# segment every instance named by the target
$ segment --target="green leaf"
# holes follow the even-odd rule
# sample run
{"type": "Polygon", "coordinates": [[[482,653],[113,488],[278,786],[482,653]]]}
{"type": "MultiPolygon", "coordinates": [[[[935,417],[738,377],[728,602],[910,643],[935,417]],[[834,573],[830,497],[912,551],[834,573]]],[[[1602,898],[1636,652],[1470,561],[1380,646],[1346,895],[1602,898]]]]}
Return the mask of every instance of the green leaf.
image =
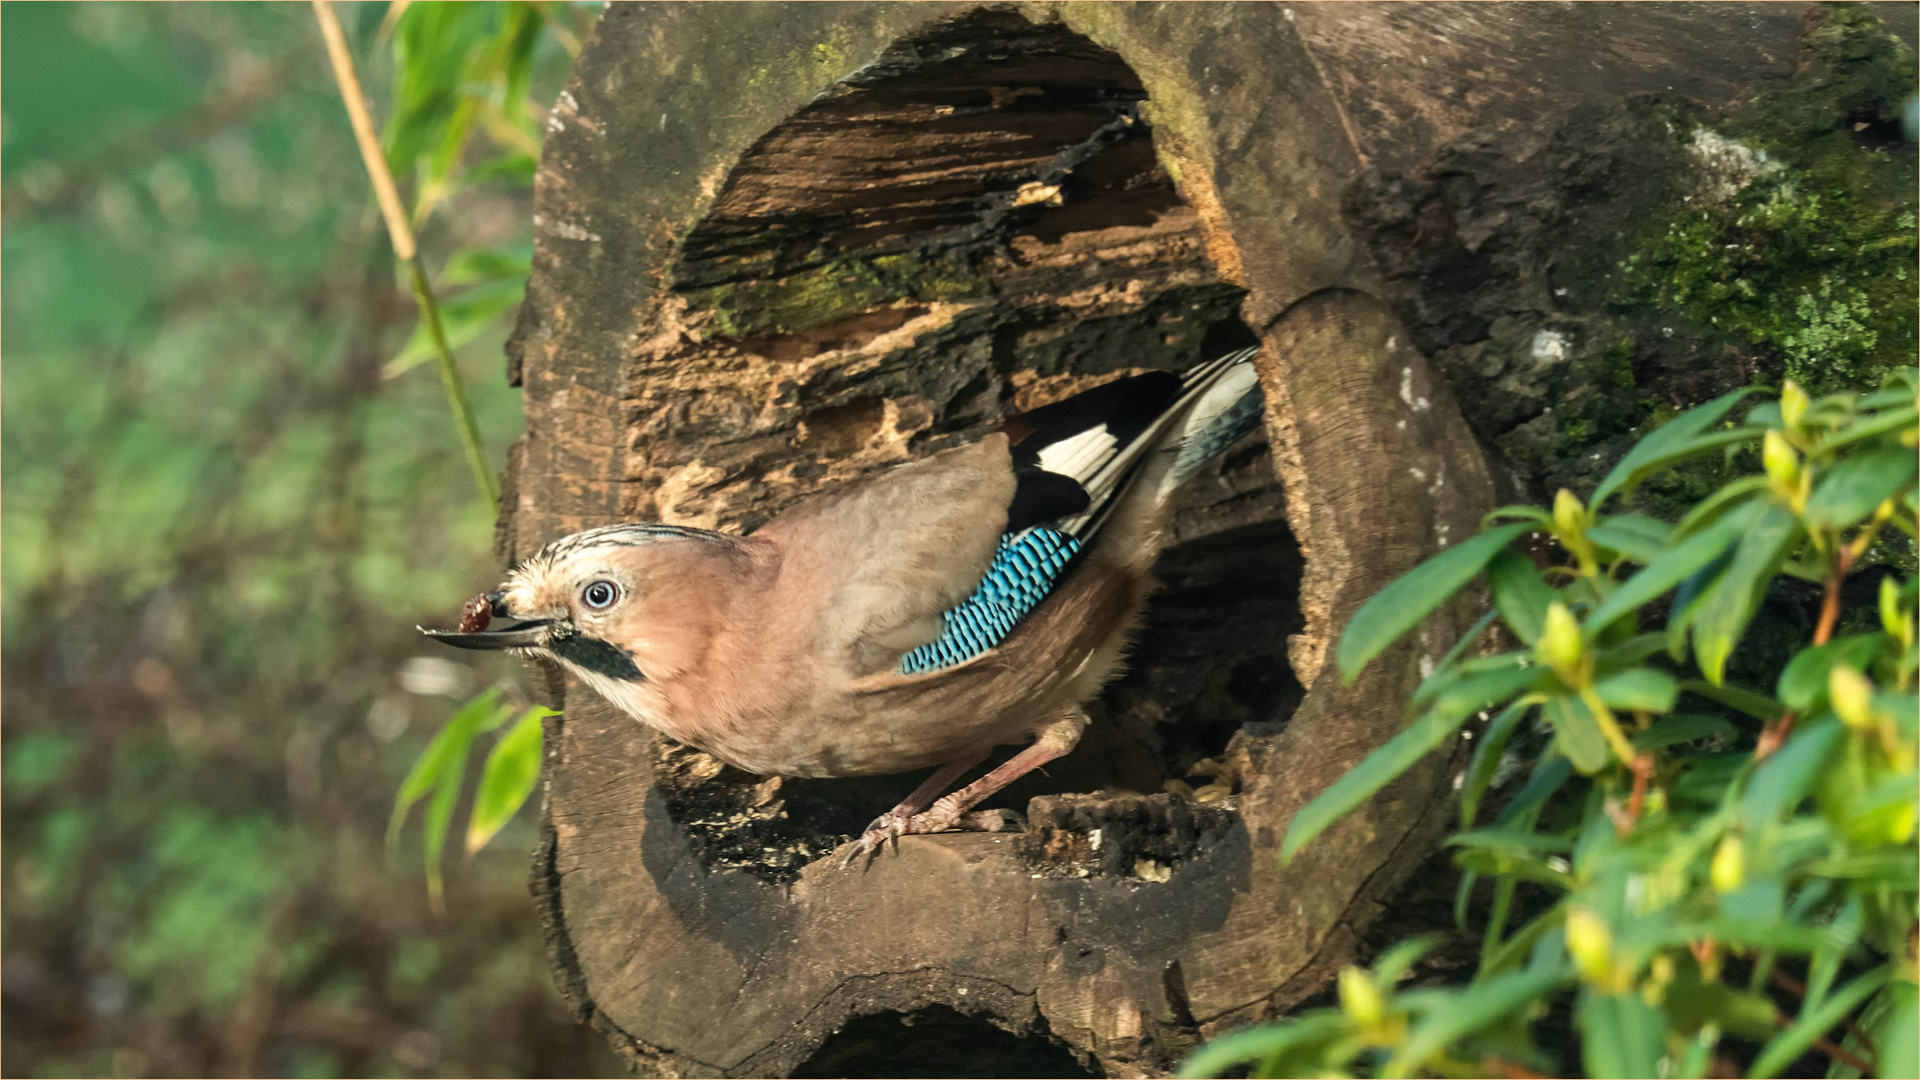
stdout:
{"type": "Polygon", "coordinates": [[[463,182],[465,186],[477,186],[487,181],[501,179],[524,185],[532,185],[539,164],[535,158],[528,154],[515,153],[500,156],[471,167],[464,175],[463,182]]]}
{"type": "Polygon", "coordinates": [[[1530,660],[1530,653],[1522,651],[1490,657],[1480,657],[1460,664],[1459,659],[1499,615],[1496,608],[1482,615],[1442,658],[1431,674],[1424,678],[1409,702],[1409,713],[1422,710],[1433,697],[1465,676],[1509,666],[1521,665],[1524,660],[1530,660]]]}
{"type": "Polygon", "coordinates": [[[1804,648],[1789,661],[1779,679],[1776,695],[1787,709],[1802,714],[1810,713],[1826,700],[1831,669],[1836,663],[1844,662],[1857,671],[1864,671],[1887,638],[1885,634],[1877,632],[1837,638],[1823,645],[1804,648]]]}
{"type": "Polygon", "coordinates": [[[1754,718],[1769,721],[1776,719],[1787,711],[1781,703],[1762,694],[1733,685],[1716,685],[1699,680],[1686,680],[1679,685],[1682,690],[1711,699],[1754,718]]]}
{"type": "Polygon", "coordinates": [[[1898,804],[1915,802],[1920,793],[1920,777],[1909,771],[1885,773],[1865,791],[1846,805],[1847,819],[1850,823],[1862,823],[1898,804]]]}
{"type": "Polygon", "coordinates": [[[471,813],[465,845],[470,856],[492,839],[528,799],[538,780],[542,748],[542,718],[556,714],[550,709],[536,705],[527,711],[495,745],[487,759],[471,813]]]}
{"type": "Polygon", "coordinates": [[[1404,940],[1394,945],[1373,963],[1372,972],[1376,984],[1383,987],[1394,987],[1402,977],[1423,956],[1441,943],[1443,935],[1436,933],[1426,933],[1404,940]]]}
{"type": "Polygon", "coordinates": [[[1739,506],[1749,497],[1767,490],[1770,482],[1765,475],[1739,478],[1724,485],[1688,510],[1674,528],[1669,542],[1684,540],[1739,506]]]}
{"type": "Polygon", "coordinates": [[[1678,693],[1678,686],[1675,680],[1665,672],[1650,668],[1634,668],[1599,679],[1594,685],[1595,693],[1611,708],[1625,710],[1643,710],[1655,713],[1665,713],[1671,711],[1678,693]]]}
{"type": "Polygon", "coordinates": [[[1313,1042],[1329,1040],[1341,1034],[1346,1026],[1345,1016],[1336,1010],[1313,1013],[1290,1021],[1244,1029],[1215,1040],[1200,1048],[1181,1066],[1177,1076],[1183,1078],[1200,1078],[1217,1076],[1235,1067],[1262,1061],[1313,1042]]]}
{"type": "MultiPolygon", "coordinates": [[[[1500,954],[1503,936],[1512,911],[1514,898],[1519,882],[1514,878],[1495,879],[1493,904],[1482,937],[1480,964],[1473,981],[1482,982],[1499,972],[1493,964],[1494,958],[1500,954]]],[[[1461,929],[1465,929],[1464,912],[1459,912],[1456,921],[1461,929]]],[[[1478,875],[1470,872],[1462,875],[1462,880],[1477,879],[1478,875]]]]}
{"type": "Polygon", "coordinates": [[[1658,1076],[1665,1045],[1665,1024],[1661,1013],[1645,1002],[1638,993],[1602,994],[1586,987],[1581,992],[1577,1015],[1586,1074],[1591,1078],[1614,1077],[1637,1078],[1658,1076]]]}
{"type": "Polygon", "coordinates": [[[1559,966],[1501,974],[1460,992],[1448,994],[1441,1005],[1425,1014],[1381,1069],[1380,1076],[1403,1077],[1426,1071],[1427,1062],[1454,1042],[1484,1028],[1545,995],[1567,980],[1567,974],[1559,966]]]}
{"type": "Polygon", "coordinates": [[[1491,721],[1479,739],[1463,781],[1460,802],[1461,828],[1471,828],[1477,815],[1479,805],[1497,770],[1511,736],[1532,706],[1523,699],[1509,705],[1491,721]]]}
{"type": "Polygon", "coordinates": [[[1760,596],[1793,542],[1801,535],[1801,524],[1791,509],[1769,502],[1747,528],[1727,569],[1715,581],[1692,622],[1696,662],[1710,683],[1721,683],[1727,661],[1757,608],[1760,596]]]}
{"type": "Polygon", "coordinates": [[[1720,1032],[1716,1027],[1704,1026],[1687,1041],[1685,1050],[1672,1075],[1685,1080],[1700,1080],[1706,1076],[1710,1066],[1712,1051],[1716,1048],[1720,1032]]]}
{"type": "Polygon", "coordinates": [[[1683,770],[1668,788],[1671,799],[1718,807],[1724,803],[1728,788],[1747,773],[1753,765],[1751,753],[1738,751],[1696,752],[1682,759],[1683,770]]]}
{"type": "Polygon", "coordinates": [[[1659,631],[1640,634],[1598,650],[1595,657],[1597,671],[1604,674],[1639,666],[1648,658],[1662,651],[1664,634],[1659,631]]]}
{"type": "Polygon", "coordinates": [[[1794,732],[1783,747],[1759,765],[1741,801],[1741,812],[1749,832],[1754,833],[1792,809],[1807,794],[1841,741],[1844,732],[1839,720],[1829,717],[1794,732]]]}
{"type": "Polygon", "coordinates": [[[1577,695],[1562,694],[1549,697],[1542,711],[1555,728],[1558,746],[1575,769],[1583,775],[1592,775],[1606,766],[1612,759],[1612,752],[1598,723],[1586,704],[1577,695]]]}
{"type": "Polygon", "coordinates": [[[1520,504],[1514,504],[1495,509],[1484,516],[1480,524],[1482,529],[1486,529],[1495,524],[1510,521],[1533,522],[1537,527],[1536,531],[1550,533],[1554,526],[1552,516],[1548,511],[1536,506],[1520,504]]]}
{"type": "Polygon", "coordinates": [[[1915,425],[1917,413],[1913,405],[1879,414],[1869,419],[1864,419],[1815,443],[1808,456],[1818,458],[1845,446],[1879,435],[1915,425]]]}
{"type": "MultiPolygon", "coordinates": [[[[423,824],[423,844],[424,866],[430,904],[436,912],[440,911],[443,886],[441,858],[464,777],[464,768],[451,768],[440,773],[423,824]]],[[[461,765],[465,763],[466,751],[472,737],[470,730],[461,748],[461,765]]]]}
{"type": "Polygon", "coordinates": [[[1732,740],[1737,734],[1737,729],[1725,719],[1708,716],[1684,714],[1661,719],[1631,738],[1636,750],[1651,750],[1713,736],[1732,740]]]}
{"type": "MultiPolygon", "coordinates": [[[[442,303],[441,310],[443,327],[449,347],[456,349],[478,337],[498,316],[519,306],[524,299],[525,280],[519,279],[494,281],[477,285],[442,303]]],[[[434,348],[426,326],[418,323],[403,349],[382,368],[382,377],[391,378],[433,358],[434,348]]]]}
{"type": "Polygon", "coordinates": [[[1775,874],[1751,876],[1737,889],[1720,895],[1718,902],[1719,917],[1762,923],[1778,923],[1785,911],[1785,891],[1783,881],[1775,874]]]}
{"type": "Polygon", "coordinates": [[[1287,864],[1297,850],[1433,750],[1476,711],[1519,692],[1541,675],[1538,669],[1508,669],[1468,678],[1443,692],[1428,712],[1322,791],[1295,815],[1288,827],[1279,857],[1283,865],[1287,864]]]}
{"type": "Polygon", "coordinates": [[[1564,896],[1548,909],[1532,919],[1488,956],[1483,949],[1483,962],[1475,979],[1483,978],[1516,965],[1525,957],[1528,968],[1541,969],[1560,966],[1564,956],[1564,921],[1569,899],[1564,896]]]}
{"type": "Polygon", "coordinates": [[[1854,406],[1857,411],[1870,412],[1912,404],[1920,391],[1920,367],[1910,365],[1887,372],[1882,378],[1879,389],[1855,400],[1854,406]]]}
{"type": "Polygon", "coordinates": [[[1815,948],[1809,967],[1806,993],[1799,1016],[1806,1017],[1823,1002],[1837,975],[1848,951],[1858,938],[1863,919],[1863,906],[1859,895],[1851,896],[1828,926],[1821,945],[1815,948]]]}
{"type": "Polygon", "coordinates": [[[1882,1005],[1880,1018],[1868,1027],[1878,1052],[1875,1074],[1884,1078],[1899,1078],[1920,1076],[1920,990],[1911,980],[1893,980],[1874,1002],[1882,1005]]]}
{"type": "Polygon", "coordinates": [[[1751,388],[1743,388],[1728,393],[1682,413],[1642,438],[1616,465],[1596,488],[1587,505],[1596,509],[1616,490],[1626,491],[1659,468],[1672,463],[1684,454],[1683,448],[1702,432],[1706,431],[1742,399],[1755,391],[1751,388]]]}
{"type": "Polygon", "coordinates": [[[464,285],[500,280],[524,281],[530,273],[532,249],[530,245],[515,245],[504,247],[464,248],[451,255],[445,263],[437,280],[443,286],[464,285]]]}
{"type": "Polygon", "coordinates": [[[1423,620],[1475,576],[1507,544],[1534,528],[1528,523],[1515,523],[1489,531],[1437,554],[1383,588],[1358,610],[1343,632],[1337,653],[1337,664],[1345,682],[1351,684],[1363,666],[1423,620]]]}
{"type": "Polygon", "coordinates": [[[1888,964],[1865,973],[1851,981],[1824,1001],[1819,1008],[1802,1017],[1768,1043],[1754,1061],[1748,1072],[1748,1077],[1763,1077],[1775,1075],[1795,1060],[1857,1005],[1888,982],[1893,972],[1893,965],[1888,964]]]}
{"type": "Polygon", "coordinates": [[[1528,782],[1501,811],[1495,820],[1495,827],[1506,825],[1524,812],[1542,804],[1570,778],[1574,769],[1571,761],[1562,755],[1538,761],[1528,782]]]}
{"type": "Polygon", "coordinates": [[[1512,852],[1480,848],[1465,848],[1454,856],[1456,866],[1484,875],[1504,879],[1513,878],[1549,886],[1562,890],[1572,890],[1575,885],[1574,879],[1567,873],[1551,865],[1544,859],[1512,852]]]}
{"type": "Polygon", "coordinates": [[[1543,631],[1546,609],[1560,594],[1547,584],[1529,558],[1510,548],[1501,548],[1487,564],[1486,571],[1496,607],[1506,623],[1523,642],[1530,646],[1536,642],[1543,631]]]}
{"type": "Polygon", "coordinates": [[[1673,533],[1672,526],[1642,514],[1631,513],[1603,518],[1586,532],[1587,538],[1600,546],[1611,549],[1644,564],[1655,560],[1668,545],[1673,533]]]}
{"type": "Polygon", "coordinates": [[[463,776],[467,752],[473,737],[483,723],[497,711],[501,690],[493,686],[465,704],[443,725],[414,764],[397,792],[387,831],[387,842],[390,848],[397,843],[400,831],[411,806],[439,785],[443,776],[450,771],[463,776]]]}
{"type": "Polygon", "coordinates": [[[1843,460],[1827,472],[1807,502],[1805,513],[1810,522],[1845,529],[1868,516],[1884,501],[1913,481],[1920,464],[1913,449],[1894,446],[1877,449],[1843,460]]]}
{"type": "Polygon", "coordinates": [[[1682,1030],[1689,1030],[1710,1024],[1722,1031],[1747,1039],[1764,1040],[1777,1031],[1776,1009],[1768,999],[1760,995],[1736,990],[1718,981],[1702,981],[1697,966],[1687,960],[1679,964],[1679,978],[1669,987],[1664,1008],[1672,1025],[1682,1030]]]}
{"type": "Polygon", "coordinates": [[[1573,849],[1573,841],[1564,836],[1526,831],[1491,829],[1454,834],[1445,841],[1447,845],[1491,850],[1530,853],[1567,853],[1573,849]]]}
{"type": "Polygon", "coordinates": [[[1454,922],[1457,930],[1467,931],[1467,912],[1471,902],[1474,888],[1479,879],[1479,874],[1470,871],[1460,875],[1459,881],[1456,887],[1454,905],[1454,922]]]}
{"type": "Polygon", "coordinates": [[[1588,615],[1583,629],[1591,637],[1615,620],[1638,609],[1679,584],[1732,546],[1758,511],[1757,506],[1730,513],[1712,526],[1670,549],[1630,577],[1588,615]]]}
{"type": "Polygon", "coordinates": [[[1909,886],[1920,874],[1920,856],[1910,850],[1893,848],[1861,853],[1844,857],[1817,861],[1808,865],[1808,872],[1825,877],[1849,880],[1861,885],[1898,887],[1909,886]]]}

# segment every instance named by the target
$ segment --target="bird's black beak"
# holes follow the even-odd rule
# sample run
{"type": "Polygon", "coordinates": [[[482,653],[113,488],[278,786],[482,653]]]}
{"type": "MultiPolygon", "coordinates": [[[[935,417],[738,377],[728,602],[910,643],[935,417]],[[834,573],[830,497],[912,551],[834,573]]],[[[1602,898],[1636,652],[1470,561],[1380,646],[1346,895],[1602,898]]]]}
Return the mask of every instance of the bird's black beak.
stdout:
{"type": "Polygon", "coordinates": [[[539,630],[550,625],[551,619],[519,620],[495,629],[487,629],[494,617],[512,619],[502,591],[497,590],[473,598],[463,607],[460,626],[457,631],[436,631],[419,628],[423,634],[456,647],[479,650],[493,650],[537,647],[546,643],[539,630]]]}
{"type": "Polygon", "coordinates": [[[547,643],[543,630],[551,624],[551,620],[538,619],[520,621],[492,629],[468,633],[420,629],[423,634],[439,642],[461,648],[477,650],[495,650],[542,647],[547,643]]]}

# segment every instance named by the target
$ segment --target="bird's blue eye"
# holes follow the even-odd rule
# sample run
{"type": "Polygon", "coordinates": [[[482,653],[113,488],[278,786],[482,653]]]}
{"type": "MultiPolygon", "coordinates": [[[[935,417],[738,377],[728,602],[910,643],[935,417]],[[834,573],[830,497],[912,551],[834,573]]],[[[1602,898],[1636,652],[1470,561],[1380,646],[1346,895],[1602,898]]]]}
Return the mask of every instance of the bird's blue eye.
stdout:
{"type": "Polygon", "coordinates": [[[587,608],[597,611],[604,610],[612,606],[618,598],[619,592],[618,588],[614,583],[604,580],[597,580],[584,587],[582,594],[582,601],[587,608]]]}

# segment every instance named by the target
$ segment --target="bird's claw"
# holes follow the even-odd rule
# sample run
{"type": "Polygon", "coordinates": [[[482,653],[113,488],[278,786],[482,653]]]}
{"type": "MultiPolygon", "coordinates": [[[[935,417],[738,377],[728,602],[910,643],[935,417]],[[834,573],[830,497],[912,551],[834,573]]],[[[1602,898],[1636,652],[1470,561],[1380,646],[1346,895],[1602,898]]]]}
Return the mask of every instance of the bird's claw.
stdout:
{"type": "Polygon", "coordinates": [[[895,854],[899,853],[899,837],[910,829],[909,820],[903,816],[889,813],[874,819],[841,863],[842,870],[851,865],[856,859],[865,856],[869,865],[878,852],[891,840],[895,854]]]}

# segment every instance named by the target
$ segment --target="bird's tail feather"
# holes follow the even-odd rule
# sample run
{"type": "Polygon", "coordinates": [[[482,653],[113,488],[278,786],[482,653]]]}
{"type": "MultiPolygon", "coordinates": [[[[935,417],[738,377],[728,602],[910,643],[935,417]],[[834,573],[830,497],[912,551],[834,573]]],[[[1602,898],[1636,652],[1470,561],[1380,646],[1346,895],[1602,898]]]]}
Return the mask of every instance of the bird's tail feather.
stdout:
{"type": "Polygon", "coordinates": [[[1149,455],[1159,452],[1173,453],[1176,459],[1157,482],[1161,499],[1196,472],[1204,463],[1240,439],[1259,422],[1261,395],[1252,362],[1258,348],[1249,348],[1208,361],[1182,373],[1182,392],[1177,402],[1082,483],[1091,498],[1088,512],[1061,520],[1060,529],[1082,539],[1097,531],[1116,504],[1115,494],[1149,455]]]}
{"type": "Polygon", "coordinates": [[[1257,428],[1263,415],[1263,399],[1253,362],[1254,348],[1222,358],[1227,363],[1162,442],[1162,447],[1175,450],[1176,458],[1160,484],[1163,496],[1192,478],[1203,466],[1257,428]]]}

